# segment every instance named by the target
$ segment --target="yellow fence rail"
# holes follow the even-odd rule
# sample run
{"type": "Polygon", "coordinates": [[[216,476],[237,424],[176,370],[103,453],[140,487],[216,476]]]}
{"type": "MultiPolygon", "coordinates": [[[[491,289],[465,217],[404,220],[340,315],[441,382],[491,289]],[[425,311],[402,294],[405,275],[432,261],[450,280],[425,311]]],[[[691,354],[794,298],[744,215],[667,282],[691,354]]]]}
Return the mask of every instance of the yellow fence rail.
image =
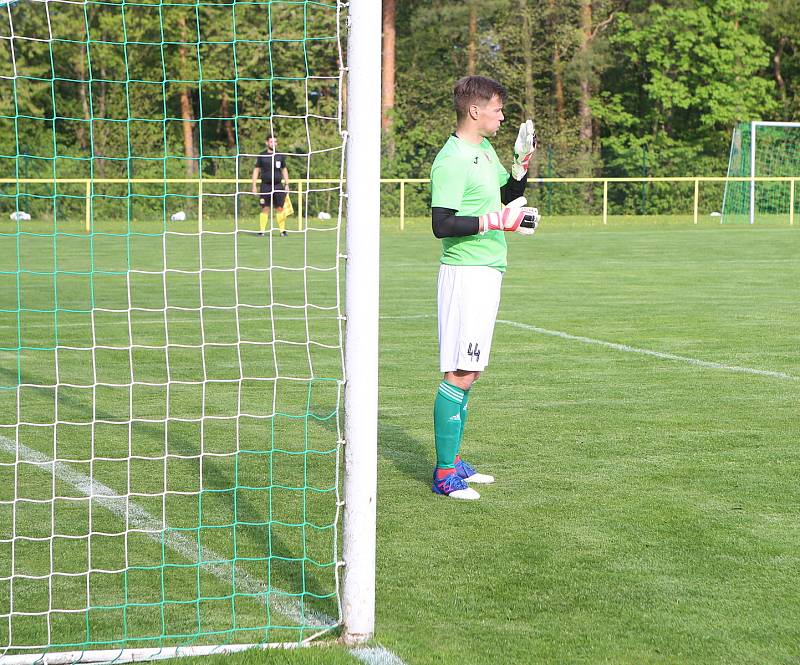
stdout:
{"type": "MultiPolygon", "coordinates": [[[[700,183],[751,182],[790,182],[789,224],[794,226],[794,210],[796,182],[800,177],[788,176],[778,177],[758,176],[754,178],[741,177],[690,176],[686,177],[617,177],[597,178],[587,177],[565,178],[530,178],[528,182],[547,184],[603,184],[602,224],[608,224],[608,195],[609,183],[694,183],[693,223],[698,224],[700,183]]],[[[203,199],[206,194],[205,185],[230,184],[250,186],[250,179],[205,178],[201,179],[127,179],[99,178],[91,179],[79,178],[49,179],[45,178],[21,179],[0,179],[0,184],[81,184],[85,185],[86,209],[85,225],[87,232],[91,230],[92,207],[91,202],[96,184],[164,184],[194,184],[197,188],[199,224],[203,219],[203,199]]],[[[340,184],[338,179],[313,179],[293,179],[290,184],[294,186],[289,192],[297,197],[296,213],[299,231],[303,229],[304,211],[304,200],[317,184],[340,184]]],[[[426,178],[412,179],[386,178],[380,180],[381,184],[399,184],[399,226],[401,230],[405,228],[405,200],[407,184],[427,184],[431,181],[426,178]]],[[[239,193],[248,194],[250,189],[242,189],[239,193]]]]}
{"type": "MultiPolygon", "coordinates": [[[[789,224],[794,226],[794,207],[796,182],[800,177],[785,176],[727,177],[701,176],[690,176],[688,177],[611,177],[603,178],[587,177],[565,178],[529,178],[528,183],[557,184],[603,184],[603,201],[602,216],[603,224],[608,224],[608,195],[609,183],[637,183],[641,184],[658,183],[678,183],[682,182],[694,184],[693,216],[693,223],[697,225],[699,217],[700,182],[712,183],[741,182],[790,182],[789,224]]],[[[405,191],[405,184],[409,183],[422,184],[430,183],[430,179],[382,179],[380,183],[400,183],[400,228],[404,229],[405,191]]]]}

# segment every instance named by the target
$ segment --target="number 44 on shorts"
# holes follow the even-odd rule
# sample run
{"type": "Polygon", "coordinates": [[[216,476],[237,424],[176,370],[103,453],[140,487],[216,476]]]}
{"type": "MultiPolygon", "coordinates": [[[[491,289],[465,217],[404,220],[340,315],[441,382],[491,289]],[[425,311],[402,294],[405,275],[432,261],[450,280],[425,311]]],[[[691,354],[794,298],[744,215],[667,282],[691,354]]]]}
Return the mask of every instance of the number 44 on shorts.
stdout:
{"type": "Polygon", "coordinates": [[[478,361],[480,357],[480,352],[477,341],[476,343],[469,343],[467,351],[467,355],[471,357],[474,361],[478,361]]]}

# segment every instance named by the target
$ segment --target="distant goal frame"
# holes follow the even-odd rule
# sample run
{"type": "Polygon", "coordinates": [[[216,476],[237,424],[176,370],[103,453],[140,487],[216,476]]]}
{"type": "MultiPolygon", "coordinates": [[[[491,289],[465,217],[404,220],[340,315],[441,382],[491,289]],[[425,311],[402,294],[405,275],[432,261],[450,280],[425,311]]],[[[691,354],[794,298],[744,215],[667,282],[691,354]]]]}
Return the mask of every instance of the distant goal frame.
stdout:
{"type": "MultiPolygon", "coordinates": [[[[755,191],[757,175],[756,173],[757,137],[758,127],[790,127],[800,129],[800,122],[768,121],[750,121],[750,163],[749,186],[749,222],[752,226],[755,222],[756,207],[755,202],[755,191]]],[[[794,199],[794,195],[790,200],[790,206],[793,211],[794,199]]]]}

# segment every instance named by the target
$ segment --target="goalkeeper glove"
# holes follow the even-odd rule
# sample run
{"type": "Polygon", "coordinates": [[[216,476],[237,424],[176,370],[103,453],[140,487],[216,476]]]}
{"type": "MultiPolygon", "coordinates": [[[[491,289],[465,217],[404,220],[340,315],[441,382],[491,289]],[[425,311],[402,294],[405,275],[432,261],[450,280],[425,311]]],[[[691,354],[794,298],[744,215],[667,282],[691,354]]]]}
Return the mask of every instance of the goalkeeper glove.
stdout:
{"type": "Polygon", "coordinates": [[[526,207],[527,200],[523,197],[519,197],[510,203],[500,211],[488,213],[480,216],[479,221],[481,234],[491,230],[499,230],[509,232],[515,232],[525,235],[533,235],[541,217],[537,208],[526,207]]]}
{"type": "Polygon", "coordinates": [[[514,159],[511,172],[513,177],[517,180],[521,180],[528,171],[529,162],[538,145],[535,129],[532,120],[529,119],[520,125],[519,133],[514,146],[514,159]]]}

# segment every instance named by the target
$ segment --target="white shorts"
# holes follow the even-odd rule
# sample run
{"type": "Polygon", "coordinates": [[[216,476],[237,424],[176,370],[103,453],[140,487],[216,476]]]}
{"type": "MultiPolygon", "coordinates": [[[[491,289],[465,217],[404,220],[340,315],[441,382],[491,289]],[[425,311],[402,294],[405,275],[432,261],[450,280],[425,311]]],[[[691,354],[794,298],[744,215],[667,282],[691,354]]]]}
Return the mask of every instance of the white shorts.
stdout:
{"type": "Polygon", "coordinates": [[[482,371],[488,364],[495,322],[500,300],[502,273],[494,268],[482,266],[456,266],[441,264],[438,282],[438,318],[440,361],[440,371],[449,372],[458,370],[473,371],[482,371]]]}

